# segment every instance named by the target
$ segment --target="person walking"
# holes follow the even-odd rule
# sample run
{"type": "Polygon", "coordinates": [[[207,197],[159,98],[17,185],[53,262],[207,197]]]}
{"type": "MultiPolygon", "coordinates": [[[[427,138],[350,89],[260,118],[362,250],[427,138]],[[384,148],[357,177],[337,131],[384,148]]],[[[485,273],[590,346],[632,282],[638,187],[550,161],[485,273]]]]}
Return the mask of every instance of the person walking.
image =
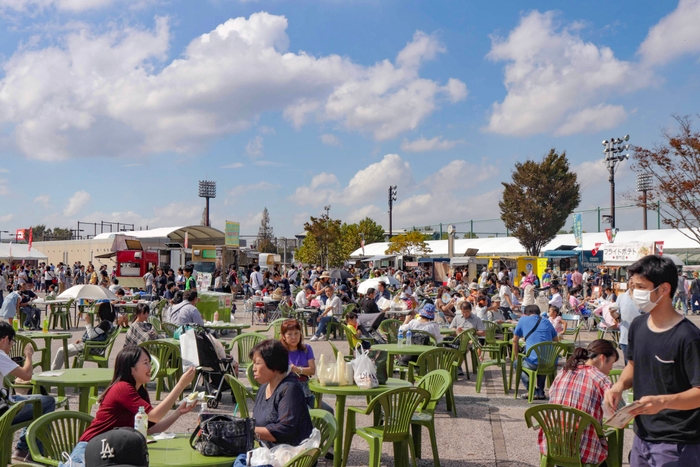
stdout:
{"type": "Polygon", "coordinates": [[[678,283],[675,296],[673,302],[674,309],[677,308],[679,300],[684,313],[687,317],[688,312],[686,287],[687,285],[687,275],[680,272],[682,271],[678,271],[678,283]]]}

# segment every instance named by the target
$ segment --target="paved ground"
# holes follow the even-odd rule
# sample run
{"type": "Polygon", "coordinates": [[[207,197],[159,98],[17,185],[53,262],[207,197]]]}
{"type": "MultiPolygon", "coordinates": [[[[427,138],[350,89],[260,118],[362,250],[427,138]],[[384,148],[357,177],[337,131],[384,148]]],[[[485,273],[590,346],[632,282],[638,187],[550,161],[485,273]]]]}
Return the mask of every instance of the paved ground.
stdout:
{"type": "MultiPolygon", "coordinates": [[[[536,432],[526,429],[523,415],[529,404],[525,401],[514,399],[513,392],[508,396],[503,394],[500,370],[487,372],[486,382],[480,395],[475,392],[475,376],[471,381],[461,378],[455,384],[454,389],[457,403],[458,417],[453,418],[446,412],[444,402],[439,404],[436,416],[436,427],[440,460],[443,467],[489,466],[494,467],[539,466],[536,432]]],[[[360,438],[355,436],[347,466],[365,466],[368,462],[368,445],[360,438]]],[[[191,413],[184,416],[173,426],[172,431],[181,432],[191,432],[196,425],[196,413],[191,413]]],[[[423,458],[418,461],[418,466],[429,466],[433,465],[428,435],[423,433],[423,458]]],[[[332,359],[332,351],[328,342],[318,341],[311,344],[317,357],[322,353],[332,359]]],[[[393,451],[387,443],[382,454],[382,466],[393,466],[393,451]]],[[[217,411],[230,414],[233,409],[231,398],[226,395],[217,411]]],[[[118,339],[111,357],[112,362],[125,341],[123,333],[118,339]]],[[[625,438],[625,460],[632,440],[632,430],[627,430],[625,438]]],[[[366,406],[365,398],[348,398],[348,405],[366,406]]],[[[345,354],[348,349],[347,342],[335,339],[334,344],[345,354]]],[[[594,333],[582,332],[581,336],[584,343],[596,338],[594,333]]],[[[82,334],[82,328],[72,330],[76,341],[82,334]]],[[[77,396],[70,395],[72,408],[77,407],[77,396]]],[[[324,395],[324,400],[334,406],[334,397],[324,395]]],[[[155,387],[150,387],[151,398],[155,402],[155,387]]],[[[330,461],[320,460],[319,465],[332,466],[330,461]]],[[[251,329],[260,332],[264,331],[264,326],[257,326],[251,329]]],[[[700,317],[691,317],[696,324],[700,323],[700,317]]],[[[358,420],[358,424],[369,423],[368,419],[358,420]]],[[[622,368],[621,358],[616,367],[622,368]]],[[[60,345],[55,342],[53,351],[60,345]]],[[[244,375],[241,379],[247,384],[244,375]]],[[[242,304],[238,309],[243,310],[242,304]]]]}

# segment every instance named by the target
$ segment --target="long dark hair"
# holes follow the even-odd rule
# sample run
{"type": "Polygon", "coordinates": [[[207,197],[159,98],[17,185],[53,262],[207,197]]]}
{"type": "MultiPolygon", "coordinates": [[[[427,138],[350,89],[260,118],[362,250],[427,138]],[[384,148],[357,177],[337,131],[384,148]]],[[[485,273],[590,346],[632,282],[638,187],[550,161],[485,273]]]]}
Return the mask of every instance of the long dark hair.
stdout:
{"type": "Polygon", "coordinates": [[[300,322],[296,319],[292,318],[286,320],[281,324],[280,337],[280,341],[285,347],[289,351],[300,350],[306,352],[306,347],[303,342],[304,338],[302,331],[300,322]],[[299,331],[301,334],[299,342],[296,349],[291,349],[284,335],[289,332],[295,330],[299,331]]]}
{"type": "Polygon", "coordinates": [[[138,315],[145,314],[150,314],[150,308],[148,304],[143,303],[139,303],[136,307],[132,318],[132,322],[135,322],[138,316],[138,315]]]}
{"type": "Polygon", "coordinates": [[[592,359],[599,355],[603,355],[607,358],[614,356],[616,361],[620,358],[616,347],[612,342],[602,339],[597,339],[590,343],[587,348],[579,347],[575,349],[573,354],[566,362],[564,369],[566,371],[573,371],[575,370],[589,359],[592,359]]]}
{"type": "MultiPolygon", "coordinates": [[[[136,383],[132,373],[132,370],[136,365],[144,352],[150,360],[151,356],[147,349],[136,346],[125,346],[118,354],[115,362],[113,379],[110,384],[100,397],[98,402],[102,402],[105,396],[114,385],[120,382],[127,382],[136,388],[136,383]]],[[[147,389],[143,386],[136,390],[140,396],[146,401],[150,400],[147,389]]]]}

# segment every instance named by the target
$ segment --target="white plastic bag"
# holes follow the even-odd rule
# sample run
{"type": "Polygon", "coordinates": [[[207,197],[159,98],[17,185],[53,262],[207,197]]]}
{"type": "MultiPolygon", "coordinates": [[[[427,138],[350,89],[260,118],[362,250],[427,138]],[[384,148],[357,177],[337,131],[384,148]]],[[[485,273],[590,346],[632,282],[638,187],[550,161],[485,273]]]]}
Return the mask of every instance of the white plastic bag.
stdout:
{"type": "Polygon", "coordinates": [[[183,369],[185,372],[190,366],[199,367],[199,359],[196,338],[194,330],[190,329],[180,336],[181,357],[183,369]]]}
{"type": "Polygon", "coordinates": [[[309,438],[305,440],[298,446],[291,446],[286,444],[282,444],[275,446],[271,449],[264,447],[257,448],[249,452],[247,458],[247,464],[250,466],[260,466],[271,465],[274,467],[282,467],[294,457],[305,450],[313,448],[319,448],[321,441],[321,434],[319,430],[314,428],[309,438]]]}
{"type": "Polygon", "coordinates": [[[368,357],[368,351],[363,351],[362,347],[358,344],[356,351],[356,358],[351,362],[354,370],[354,380],[358,387],[365,389],[370,389],[378,387],[379,385],[376,366],[372,360],[368,357]]]}

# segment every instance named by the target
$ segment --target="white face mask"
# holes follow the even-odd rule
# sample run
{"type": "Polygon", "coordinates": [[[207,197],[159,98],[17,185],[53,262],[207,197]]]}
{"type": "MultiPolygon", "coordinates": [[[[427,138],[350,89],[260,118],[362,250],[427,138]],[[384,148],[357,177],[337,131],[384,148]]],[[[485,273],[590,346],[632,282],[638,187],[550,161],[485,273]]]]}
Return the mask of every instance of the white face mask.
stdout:
{"type": "Polygon", "coordinates": [[[632,292],[632,299],[636,306],[641,310],[648,313],[652,311],[655,307],[662,297],[660,297],[655,301],[651,301],[650,296],[652,292],[657,290],[661,286],[659,286],[654,289],[650,291],[646,290],[634,289],[632,292]]]}

